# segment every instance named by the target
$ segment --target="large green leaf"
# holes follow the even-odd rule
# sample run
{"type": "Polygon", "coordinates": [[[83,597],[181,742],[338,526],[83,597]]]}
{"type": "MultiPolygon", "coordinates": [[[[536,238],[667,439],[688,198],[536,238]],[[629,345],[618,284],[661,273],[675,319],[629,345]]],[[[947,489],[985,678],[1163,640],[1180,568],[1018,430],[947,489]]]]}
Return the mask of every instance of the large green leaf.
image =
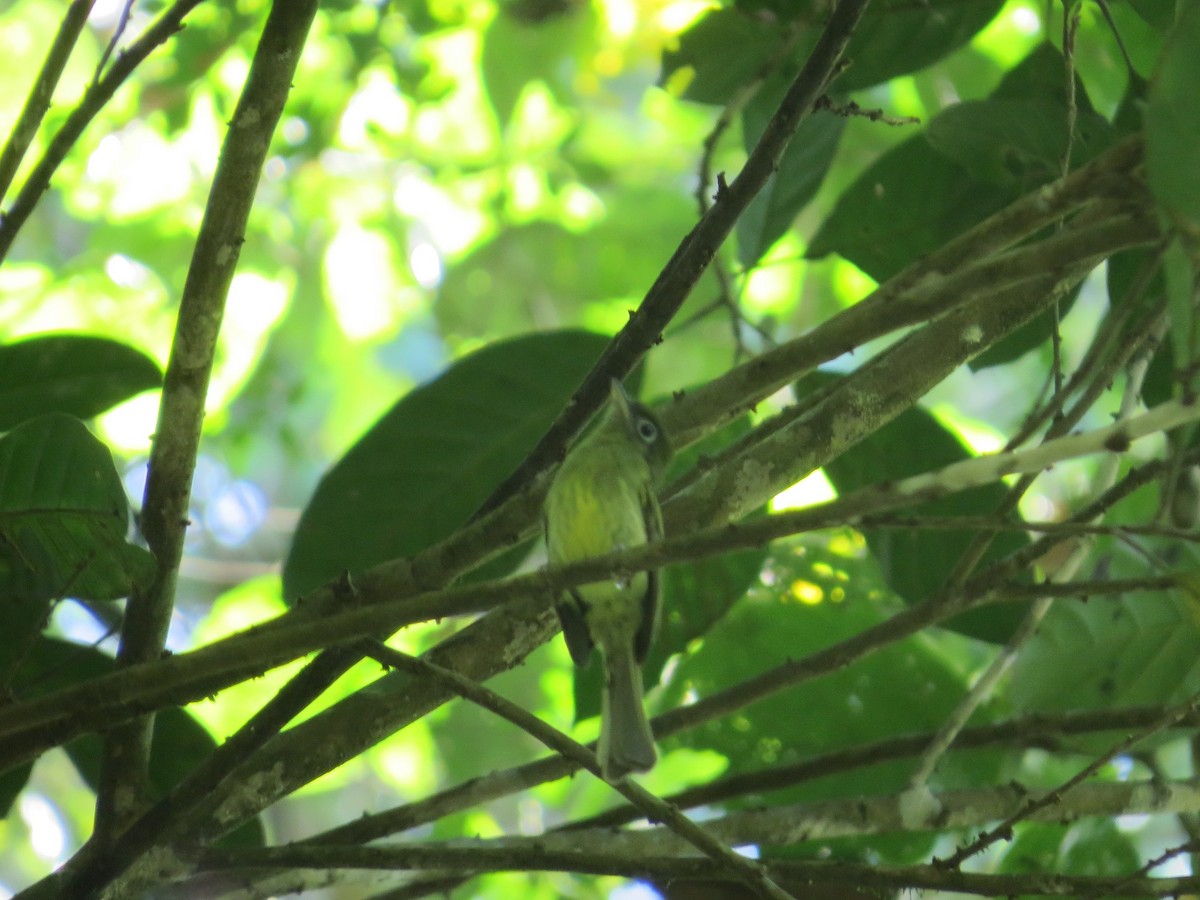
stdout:
{"type": "MultiPolygon", "coordinates": [[[[1061,54],[1048,45],[1042,45],[1009,72],[987,100],[951,106],[932,121],[924,134],[915,136],[881,156],[844,193],[811,242],[808,255],[815,258],[835,251],[881,282],[1015,200],[1018,196],[1057,176],[1065,145],[1066,98],[1061,54]]],[[[1046,342],[1053,326],[1053,314],[1045,312],[970,362],[973,370],[1005,363],[1046,342]]],[[[1116,132],[1095,113],[1082,85],[1076,82],[1078,120],[1072,155],[1073,165],[1086,161],[1112,142],[1116,132]]],[[[1059,303],[1060,317],[1070,309],[1074,294],[1059,303]]]]}
{"type": "Polygon", "coordinates": [[[924,68],[964,45],[990,22],[1004,5],[1003,0],[935,0],[916,4],[903,0],[882,0],[869,6],[854,34],[846,54],[852,65],[832,83],[835,89],[842,92],[863,89],[924,68]]]}
{"type": "Polygon", "coordinates": [[[568,106],[573,104],[572,80],[576,74],[576,60],[590,52],[594,43],[595,22],[589,5],[573,4],[539,21],[530,21],[519,18],[510,7],[502,6],[483,33],[480,57],[480,68],[487,97],[502,129],[508,126],[526,86],[535,81],[542,83],[568,106]]]}
{"type": "MultiPolygon", "coordinates": [[[[780,69],[794,73],[810,54],[826,18],[825,5],[812,3],[777,3],[764,10],[760,4],[715,8],[700,18],[681,36],[678,47],[664,54],[662,81],[667,82],[677,70],[686,70],[689,77],[684,94],[687,99],[714,104],[727,104],[738,90],[754,79],[776,56],[791,27],[802,29],[794,49],[780,69]]],[[[915,5],[905,0],[885,0],[869,5],[845,53],[851,64],[831,85],[840,92],[865,89],[899,75],[920,70],[961,46],[990,22],[1003,5],[1003,0],[931,0],[915,5]]]]}
{"type": "Polygon", "coordinates": [[[1174,22],[1176,5],[1175,0],[1129,0],[1130,7],[1148,24],[1164,32],[1170,29],[1174,22]]]}
{"type": "MultiPolygon", "coordinates": [[[[884,483],[927,472],[973,457],[961,441],[926,410],[913,406],[824,466],[824,471],[839,492],[845,494],[873,484],[884,483]]],[[[869,547],[889,586],[908,604],[919,603],[941,589],[978,532],[966,527],[949,529],[891,528],[864,528],[869,547]]],[[[907,514],[918,517],[988,516],[994,514],[1008,492],[1001,482],[964,491],[911,508],[907,514]]],[[[1019,622],[1025,610],[1024,604],[1003,604],[974,610],[950,620],[946,626],[982,640],[1004,642],[1019,622]]],[[[1017,531],[995,533],[981,564],[1006,556],[1028,544],[1028,539],[1017,531]]],[[[820,374],[801,383],[800,390],[828,381],[830,376],[820,374]]]]}
{"type": "MultiPolygon", "coordinates": [[[[773,177],[751,203],[737,223],[738,253],[743,267],[752,267],[789,228],[802,208],[810,201],[822,183],[836,152],[846,119],[829,113],[818,113],[804,119],[786,150],[773,177]]],[[[743,138],[748,152],[756,144],[779,103],[784,86],[774,81],[757,93],[743,111],[743,138]]]]}
{"type": "MultiPolygon", "coordinates": [[[[806,760],[819,754],[940,726],[965,692],[965,675],[973,663],[969,642],[912,636],[859,660],[845,668],[782,691],[671,740],[667,744],[715,750],[728,758],[732,772],[806,760]]],[[[890,617],[896,611],[879,581],[877,569],[845,533],[776,543],[766,569],[769,576],[706,635],[702,643],[682,660],[667,687],[667,705],[683,703],[688,696],[706,697],[791,660],[796,660],[858,634],[890,617]]],[[[750,797],[747,804],[803,802],[839,797],[890,793],[902,787],[912,770],[914,759],[887,762],[750,797]]],[[[995,778],[1003,753],[970,753],[946,758],[935,777],[935,784],[987,783],[995,778]]],[[[909,836],[900,844],[873,838],[863,843],[897,856],[928,849],[932,836],[909,836]]],[[[977,714],[981,722],[992,718],[992,711],[986,707],[977,714]]],[[[838,852],[854,852],[848,845],[838,852]]]]}
{"type": "MultiPolygon", "coordinates": [[[[0,574],[5,578],[6,601],[43,601],[52,597],[69,596],[95,600],[109,600],[124,597],[153,576],[154,562],[147,550],[125,542],[130,522],[127,498],[108,449],[77,419],[64,413],[51,413],[27,421],[0,438],[0,574]]],[[[14,607],[0,603],[0,615],[8,615],[14,607]]]]}
{"type": "Polygon", "coordinates": [[[921,135],[916,135],[882,155],[841,194],[834,209],[813,238],[806,255],[813,259],[835,251],[878,281],[883,282],[920,257],[937,248],[1011,202],[1014,191],[974,179],[964,169],[935,151],[921,135]]]}
{"type": "Polygon", "coordinates": [[[1172,217],[1187,225],[1194,235],[1200,228],[1200,145],[1200,117],[1196,109],[1196,87],[1200,82],[1200,4],[1184,3],[1152,78],[1146,115],[1146,168],[1151,191],[1162,208],[1172,217]]]}
{"type": "Polygon", "coordinates": [[[676,72],[683,71],[687,78],[683,97],[693,101],[722,105],[728,102],[738,90],[753,80],[776,51],[784,34],[778,23],[769,18],[748,13],[736,7],[714,7],[699,18],[680,36],[678,46],[663,53],[661,82],[668,83],[676,72]]]}
{"type": "Polygon", "coordinates": [[[582,331],[569,330],[534,334],[490,345],[455,363],[437,379],[412,391],[398,402],[325,474],[302,516],[283,568],[284,596],[291,601],[345,571],[356,572],[395,557],[411,554],[445,537],[463,524],[502,479],[512,472],[545,431],[607,344],[606,337],[582,331]]]}
{"type": "Polygon", "coordinates": [[[140,352],[126,345],[104,338],[76,335],[52,335],[32,338],[0,346],[0,431],[9,429],[27,419],[49,412],[64,412],[80,418],[92,417],[128,398],[159,386],[163,377],[156,363],[140,352]]]}
{"type": "Polygon", "coordinates": [[[1180,701],[1200,689],[1200,633],[1195,614],[1195,598],[1182,591],[1091,597],[1085,602],[1066,600],[1056,602],[1035,635],[1022,650],[1013,670],[1012,699],[1018,710],[1044,712],[1084,708],[1110,708],[1142,704],[1163,704],[1180,701]]]}
{"type": "MultiPolygon", "coordinates": [[[[1061,56],[1050,46],[1035,50],[1010,71],[987,100],[951,106],[932,121],[924,132],[889,150],[857,178],[845,192],[812,241],[807,255],[815,258],[834,251],[855,263],[879,282],[887,279],[915,260],[938,247],[1054,175],[1055,149],[1065,145],[1066,100],[1061,56]],[[1023,124],[1017,131],[983,141],[978,130],[989,127],[988,114],[1001,112],[1010,117],[1037,113],[1040,122],[1023,124]]],[[[1094,114],[1081,84],[1077,86],[1077,107],[1089,130],[1104,136],[1080,145],[1088,155],[1111,137],[1094,114]]],[[[1025,328],[1037,326],[1043,335],[1048,333],[1039,319],[1025,328]]]]}
{"type": "MultiPolygon", "coordinates": [[[[960,165],[974,177],[990,183],[1013,185],[1023,192],[1059,176],[1067,145],[1066,121],[1062,104],[1044,99],[993,99],[956,104],[947,109],[930,122],[925,136],[936,150],[960,165]]],[[[1071,147],[1071,168],[1076,168],[1097,155],[1114,142],[1117,132],[1099,115],[1083,113],[1078,117],[1071,147]]]]}
{"type": "MultiPolygon", "coordinates": [[[[1067,144],[1068,99],[1064,81],[1065,64],[1061,54],[1051,44],[1042,43],[1008,73],[988,98],[952,105],[933,118],[926,130],[926,138],[938,152],[960,165],[978,180],[1010,187],[1021,194],[1060,175],[1067,144]]],[[[1074,103],[1076,112],[1071,145],[1071,168],[1076,168],[1098,155],[1116,140],[1117,130],[1095,112],[1083,83],[1076,74],[1074,103]]]]}

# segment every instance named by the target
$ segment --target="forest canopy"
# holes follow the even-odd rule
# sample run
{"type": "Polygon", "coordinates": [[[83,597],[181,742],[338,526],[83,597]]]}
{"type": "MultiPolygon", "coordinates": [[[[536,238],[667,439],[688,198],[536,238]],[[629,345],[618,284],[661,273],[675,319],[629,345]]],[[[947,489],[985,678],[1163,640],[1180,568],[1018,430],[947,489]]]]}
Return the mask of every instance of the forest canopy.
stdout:
{"type": "Polygon", "coordinates": [[[1179,0],[674,0],[74,0],[10,0],[0,13],[0,493],[0,895],[26,897],[621,897],[1168,896],[1200,892],[1199,635],[1196,305],[1200,289],[1200,5],[1179,0]],[[547,567],[542,504],[558,464],[614,393],[614,378],[649,409],[675,452],[655,491],[663,529],[598,557],[547,567]],[[659,760],[649,772],[606,782],[597,761],[603,666],[574,667],[553,606],[585,585],[639,585],[655,571],[662,613],[641,670],[659,760]]]}

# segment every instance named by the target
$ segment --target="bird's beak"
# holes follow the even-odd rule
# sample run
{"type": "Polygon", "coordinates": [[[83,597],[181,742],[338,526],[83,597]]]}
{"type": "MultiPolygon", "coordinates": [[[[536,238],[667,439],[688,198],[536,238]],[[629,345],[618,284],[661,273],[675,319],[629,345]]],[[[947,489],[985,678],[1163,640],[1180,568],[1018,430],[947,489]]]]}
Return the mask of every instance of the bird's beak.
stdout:
{"type": "Polygon", "coordinates": [[[614,378],[610,382],[610,402],[617,415],[628,424],[632,423],[631,399],[620,381],[614,378]]]}

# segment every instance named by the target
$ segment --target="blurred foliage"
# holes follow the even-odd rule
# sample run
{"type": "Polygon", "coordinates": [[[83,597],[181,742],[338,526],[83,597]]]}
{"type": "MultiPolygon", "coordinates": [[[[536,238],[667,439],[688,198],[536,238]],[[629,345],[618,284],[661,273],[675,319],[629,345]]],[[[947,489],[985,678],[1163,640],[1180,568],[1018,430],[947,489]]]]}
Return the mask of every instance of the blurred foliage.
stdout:
{"type": "MultiPolygon", "coordinates": [[[[457,531],[544,432],[718,190],[751,153],[828,16],[825,1],[739,0],[722,5],[620,0],[338,0],[321,4],[263,174],[229,297],[213,373],[168,650],[182,651],[259,623],[323,583],[423,549],[457,531]]],[[[979,356],[941,392],[937,416],[916,405],[825,467],[832,490],[842,494],[979,455],[978,432],[1011,435],[1043,392],[1053,354],[1082,358],[1098,326],[1127,307],[1166,303],[1173,325],[1141,390],[1147,403],[1164,402],[1194,375],[1200,136],[1200,6],[1156,0],[1124,2],[1082,6],[1069,67],[1061,45],[1062,9],[1023,0],[878,0],[869,8],[822,108],[804,121],[768,182],[645,363],[642,396],[661,399],[724,375],[736,361],[808,332],[893,275],[1029,191],[1089,161],[1130,133],[1145,136],[1147,183],[1173,236],[1163,271],[1133,290],[1152,252],[1124,251],[1108,266],[1106,290],[1094,283],[979,356]]],[[[85,683],[112,668],[124,599],[151,582],[156,567],[135,526],[178,304],[226,131],[269,7],[267,0],[199,3],[182,30],[143,64],[74,144],[0,267],[0,698],[21,702],[85,683]]],[[[646,668],[651,710],[669,711],[862,633],[941,591],[978,529],[873,526],[800,537],[666,569],[664,627],[646,668]]],[[[663,793],[940,727],[1020,620],[1024,605],[989,605],[661,742],[663,758],[644,783],[663,793]]],[[[1013,715],[1177,702],[1200,690],[1197,596],[1186,579],[1173,591],[1058,603],[971,723],[1013,715]]],[[[464,702],[446,705],[230,833],[233,844],[281,844],[535,757],[535,741],[464,702]]],[[[43,878],[87,840],[103,748],[92,734],[0,776],[0,893],[43,878]]],[[[1024,824],[981,865],[1002,873],[1129,874],[1179,838],[1109,820],[1024,824]]],[[[170,790],[284,685],[290,667],[159,717],[150,760],[155,797],[170,790]]],[[[445,814],[429,831],[438,838],[531,833],[593,814],[613,799],[603,784],[578,776],[445,814]]],[[[574,674],[557,639],[493,684],[499,692],[580,739],[595,737],[599,666],[574,674]]],[[[1017,746],[951,752],[935,772],[934,789],[1053,783],[1111,744],[1110,735],[1067,741],[1042,754],[1017,746]]],[[[0,18],[0,134],[9,135],[64,12],[55,0],[9,0],[0,18]]],[[[5,211],[94,77],[123,4],[98,2],[3,204],[5,211]]],[[[915,763],[907,756],[708,804],[720,810],[899,792],[915,763]]],[[[979,557],[982,567],[1030,545],[1019,517],[1063,519],[1090,497],[1095,463],[1070,463],[1043,480],[979,557]]],[[[1195,569],[1195,551],[1175,534],[1133,541],[1109,534],[1085,546],[1088,579],[1195,569]]],[[[786,855],[903,864],[921,862],[958,834],[929,832],[795,844],[786,855]]],[[[616,883],[548,875],[489,875],[458,890],[462,897],[596,896],[616,883]]],[[[787,401],[777,397],[677,458],[670,482],[711,464],[787,401]]],[[[914,516],[991,516],[1008,492],[1002,481],[908,511],[914,516]]],[[[1105,523],[1156,523],[1171,491],[1151,483],[1109,511],[1105,523]]],[[[380,686],[376,664],[360,663],[305,714],[380,686]]],[[[392,638],[405,652],[421,653],[456,633],[459,622],[427,622],[392,638]]],[[[492,577],[541,562],[527,533],[482,573],[492,577]]],[[[132,4],[119,51],[168,4],[132,4]]],[[[1189,774],[1174,736],[1152,743],[1168,775],[1189,774]]],[[[790,399],[828,387],[833,374],[802,380],[790,399]]],[[[1094,404],[1099,418],[1115,407],[1124,378],[1094,404]]],[[[873,344],[832,367],[845,374],[878,348],[873,344]]]]}

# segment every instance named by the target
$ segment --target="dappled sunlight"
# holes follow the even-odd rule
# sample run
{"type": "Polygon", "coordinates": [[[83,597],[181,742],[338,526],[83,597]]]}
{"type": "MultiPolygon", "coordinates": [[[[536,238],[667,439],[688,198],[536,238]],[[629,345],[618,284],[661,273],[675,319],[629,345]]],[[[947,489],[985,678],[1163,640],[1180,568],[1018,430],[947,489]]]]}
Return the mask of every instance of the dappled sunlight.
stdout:
{"type": "Polygon", "coordinates": [[[0,831],[0,889],[119,895],[348,892],[648,900],[702,871],[768,896],[804,896],[815,878],[884,891],[1030,896],[1046,887],[1099,896],[1197,892],[1200,881],[1163,886],[1164,872],[1189,872],[1178,816],[1197,813],[1189,744],[1200,686],[1200,620],[1190,583],[1198,460],[1189,445],[1195,247],[1177,236],[1200,230],[1190,110],[1200,71],[1200,13],[1185,4],[1067,4],[1071,57],[1062,52],[1064,6],[1024,0],[809,4],[686,0],[286,0],[134,5],[10,0],[0,21],[0,303],[0,589],[0,831]],[[633,771],[629,796],[554,752],[546,728],[599,748],[609,778],[633,771]],[[563,572],[574,544],[621,554],[602,572],[563,572]],[[78,853],[94,827],[107,854],[78,853]],[[640,752],[623,760],[618,747],[636,729],[640,752]],[[336,842],[297,843],[343,825],[336,842]],[[585,440],[597,401],[610,411],[585,440]]]}

